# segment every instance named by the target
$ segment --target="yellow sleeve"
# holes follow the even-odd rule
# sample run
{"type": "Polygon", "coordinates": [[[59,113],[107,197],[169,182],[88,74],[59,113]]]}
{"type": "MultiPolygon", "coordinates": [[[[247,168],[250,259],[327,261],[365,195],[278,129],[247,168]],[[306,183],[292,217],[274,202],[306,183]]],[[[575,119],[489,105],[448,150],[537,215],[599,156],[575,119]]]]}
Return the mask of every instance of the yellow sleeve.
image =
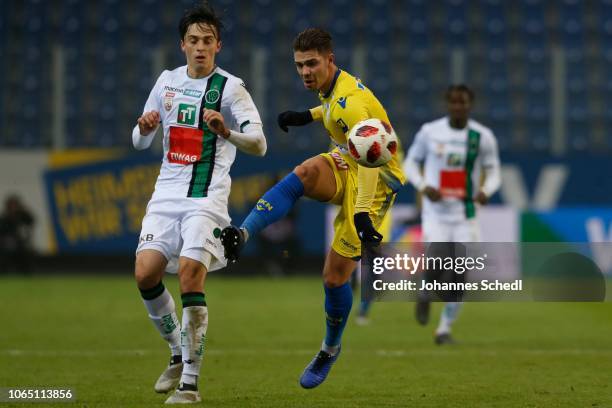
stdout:
{"type": "Polygon", "coordinates": [[[369,212],[373,202],[375,195],[378,182],[379,168],[370,168],[358,165],[357,186],[357,194],[355,208],[355,213],[364,212],[369,212]]]}
{"type": "Polygon", "coordinates": [[[346,124],[347,129],[345,133],[348,139],[348,131],[356,124],[371,117],[370,113],[367,107],[366,94],[362,91],[359,92],[351,93],[346,97],[344,104],[345,108],[341,108],[341,106],[336,106],[335,112],[339,118],[335,119],[341,119],[344,124],[346,124]]]}
{"type": "Polygon", "coordinates": [[[321,121],[323,118],[323,110],[321,105],[318,106],[310,109],[310,112],[314,121],[321,121]]]}

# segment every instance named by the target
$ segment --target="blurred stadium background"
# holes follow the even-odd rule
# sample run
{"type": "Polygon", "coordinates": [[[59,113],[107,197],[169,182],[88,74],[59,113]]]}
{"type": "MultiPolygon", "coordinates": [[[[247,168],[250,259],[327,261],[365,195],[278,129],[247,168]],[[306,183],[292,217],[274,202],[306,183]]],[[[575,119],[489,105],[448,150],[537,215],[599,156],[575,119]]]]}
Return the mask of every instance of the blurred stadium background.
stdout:
{"type": "MultiPolygon", "coordinates": [[[[334,34],[338,65],[361,77],[385,105],[406,149],[421,124],[444,114],[443,92],[450,83],[465,82],[475,90],[476,100],[473,117],[492,128],[498,138],[504,167],[502,191],[493,202],[514,210],[514,232],[500,240],[551,240],[586,241],[610,237],[610,211],[612,130],[612,2],[571,0],[385,1],[218,1],[213,4],[225,13],[227,26],[218,63],[244,79],[262,114],[270,148],[266,159],[253,159],[240,154],[234,167],[231,215],[238,221],[272,182],[302,160],[327,148],[328,140],[322,128],[308,127],[284,134],[277,129],[275,117],[282,110],[307,108],[318,101],[302,89],[292,63],[291,40],[299,30],[312,25],[327,27],[334,34]],[[585,212],[554,213],[559,209],[578,206],[595,208],[585,212]]],[[[137,155],[131,147],[130,132],[161,69],[185,64],[178,45],[177,20],[192,1],[160,1],[1,0],[0,5],[0,167],[0,198],[16,193],[34,214],[33,245],[38,255],[131,254],[162,149],[159,135],[152,152],[137,155]]],[[[292,254],[319,257],[324,253],[323,230],[323,206],[305,201],[297,209],[290,225],[269,233],[272,241],[292,236],[292,254]]],[[[399,195],[399,203],[415,202],[411,187],[399,195]]]]}
{"type": "MultiPolygon", "coordinates": [[[[291,39],[306,26],[321,26],[333,32],[338,65],[361,78],[383,103],[406,149],[421,124],[445,114],[443,92],[450,83],[466,82],[477,94],[473,117],[491,128],[498,138],[503,166],[503,187],[483,216],[484,239],[494,241],[610,242],[612,235],[612,0],[406,0],[354,0],[241,1],[219,0],[210,3],[225,13],[226,29],[218,65],[243,78],[262,115],[269,148],[266,158],[238,156],[232,171],[231,216],[239,222],[266,188],[304,159],[327,149],[328,139],[322,127],[311,126],[284,134],[275,125],[279,111],[310,107],[318,102],[301,87],[292,62],[291,39]]],[[[184,65],[177,30],[178,18],[193,1],[136,0],[0,0],[0,201],[15,195],[34,217],[34,226],[26,228],[32,242],[22,264],[11,261],[0,266],[0,274],[34,272],[35,279],[10,276],[0,279],[0,299],[22,313],[2,319],[6,331],[0,339],[0,368],[0,386],[80,384],[85,400],[140,406],[139,393],[165,357],[130,279],[140,223],[160,165],[161,145],[159,134],[152,152],[134,152],[130,132],[161,69],[184,65]],[[103,386],[62,364],[72,356],[86,361],[103,386]],[[51,272],[85,274],[92,272],[125,275],[109,277],[38,278],[51,272]],[[99,326],[88,319],[101,310],[122,317],[99,326]],[[114,376],[126,359],[137,367],[135,377],[114,376]],[[43,310],[54,312],[53,323],[22,324],[47,320],[43,310]],[[118,391],[111,396],[103,392],[105,385],[118,391]],[[112,334],[127,329],[120,338],[112,334]]],[[[465,322],[457,323],[458,336],[470,345],[439,355],[410,319],[413,312],[382,304],[373,326],[363,331],[348,329],[346,363],[330,399],[318,393],[312,400],[291,391],[297,374],[319,340],[320,318],[320,284],[313,278],[274,280],[273,288],[257,280],[219,280],[214,275],[207,294],[229,320],[218,316],[205,378],[211,379],[209,406],[276,406],[269,401],[291,401],[290,406],[325,406],[331,400],[339,406],[401,406],[408,402],[425,406],[519,406],[607,406],[612,403],[610,388],[595,372],[610,372],[610,305],[546,306],[467,305],[465,322]],[[270,321],[299,320],[298,337],[285,335],[270,321]],[[265,380],[266,390],[258,383],[268,370],[287,364],[292,369],[265,380]],[[253,291],[264,300],[283,292],[281,317],[272,300],[252,303],[253,291]],[[476,359],[501,362],[484,373],[471,364],[476,359]],[[368,377],[373,370],[398,373],[395,381],[368,377]],[[359,353],[371,351],[372,344],[379,348],[371,365],[363,364],[359,353]],[[435,385],[444,370],[453,384],[441,392],[435,385]],[[454,379],[464,376],[481,387],[479,393],[454,379]],[[361,391],[354,391],[355,376],[368,379],[361,391]],[[503,384],[512,377],[517,388],[510,390],[503,384]],[[244,309],[251,312],[243,331],[244,309]],[[379,392],[386,386],[394,396],[379,392]],[[296,349],[288,354],[269,352],[296,349]],[[504,329],[491,330],[503,321],[504,329]],[[233,400],[218,397],[226,392],[233,400]]],[[[304,199],[288,219],[269,229],[233,271],[264,274],[320,273],[325,247],[325,206],[304,199]]],[[[415,198],[412,188],[406,188],[398,197],[398,216],[409,219],[415,198]]],[[[610,253],[603,254],[607,272],[612,275],[610,253]]],[[[148,394],[147,406],[158,401],[148,394]]]]}

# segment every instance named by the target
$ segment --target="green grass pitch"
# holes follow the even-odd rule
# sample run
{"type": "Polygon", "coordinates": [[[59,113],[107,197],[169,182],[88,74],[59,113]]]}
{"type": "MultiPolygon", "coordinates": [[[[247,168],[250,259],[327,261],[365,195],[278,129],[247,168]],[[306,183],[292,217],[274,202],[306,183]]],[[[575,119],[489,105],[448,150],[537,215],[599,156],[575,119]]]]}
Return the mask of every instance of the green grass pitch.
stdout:
{"type": "MultiPolygon", "coordinates": [[[[612,407],[612,304],[510,303],[471,303],[464,306],[454,332],[460,345],[438,347],[432,343],[433,322],[425,329],[414,323],[412,303],[375,303],[370,326],[355,326],[353,314],[345,332],[342,355],[325,383],[315,390],[302,390],[298,384],[299,375],[320,346],[324,331],[321,280],[314,278],[224,278],[222,272],[209,275],[206,292],[210,313],[208,337],[200,387],[205,407],[612,407]]],[[[154,393],[152,385],[168,360],[168,349],[149,321],[131,277],[0,277],[0,387],[71,387],[76,393],[76,403],[39,404],[35,406],[96,407],[148,407],[161,405],[167,396],[154,393]]],[[[177,278],[168,276],[165,282],[177,299],[177,278]]],[[[436,304],[431,315],[436,322],[441,305],[436,304]]],[[[25,403],[6,404],[0,406],[28,407],[25,403]]]]}

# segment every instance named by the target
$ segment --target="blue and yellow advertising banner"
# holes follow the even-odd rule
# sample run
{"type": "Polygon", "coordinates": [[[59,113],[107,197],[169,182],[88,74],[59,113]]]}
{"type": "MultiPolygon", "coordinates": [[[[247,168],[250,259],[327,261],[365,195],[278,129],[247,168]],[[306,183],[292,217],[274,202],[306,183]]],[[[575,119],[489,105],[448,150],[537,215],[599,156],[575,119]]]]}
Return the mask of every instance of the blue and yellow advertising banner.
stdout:
{"type": "Polygon", "coordinates": [[[149,155],[131,155],[115,160],[108,160],[95,163],[48,170],[44,175],[47,198],[50,209],[57,252],[62,253],[132,253],[135,249],[147,203],[151,196],[160,166],[160,158],[149,155]]]}

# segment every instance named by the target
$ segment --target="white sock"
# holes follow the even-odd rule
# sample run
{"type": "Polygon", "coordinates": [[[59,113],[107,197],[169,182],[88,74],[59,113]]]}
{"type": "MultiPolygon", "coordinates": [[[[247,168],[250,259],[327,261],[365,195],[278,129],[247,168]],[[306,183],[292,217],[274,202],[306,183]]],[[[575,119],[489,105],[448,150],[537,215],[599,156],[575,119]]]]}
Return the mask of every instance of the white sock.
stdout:
{"type": "Polygon", "coordinates": [[[337,354],[339,350],[340,346],[339,345],[335,346],[328,346],[323,340],[322,344],[321,349],[322,350],[328,353],[333,356],[337,354]]]}
{"type": "Polygon", "coordinates": [[[184,365],[180,382],[183,383],[197,385],[197,379],[199,375],[204,351],[208,321],[208,311],[207,306],[189,306],[183,308],[181,339],[181,346],[184,365]]]}
{"type": "Polygon", "coordinates": [[[174,301],[169,291],[165,288],[161,295],[153,299],[149,300],[143,299],[151,320],[163,338],[168,342],[172,355],[181,355],[180,332],[180,323],[176,314],[174,301]]]}
{"type": "Polygon", "coordinates": [[[441,313],[439,324],[436,330],[437,335],[443,334],[451,332],[451,327],[457,317],[459,311],[463,303],[461,302],[446,302],[441,313]]]}

